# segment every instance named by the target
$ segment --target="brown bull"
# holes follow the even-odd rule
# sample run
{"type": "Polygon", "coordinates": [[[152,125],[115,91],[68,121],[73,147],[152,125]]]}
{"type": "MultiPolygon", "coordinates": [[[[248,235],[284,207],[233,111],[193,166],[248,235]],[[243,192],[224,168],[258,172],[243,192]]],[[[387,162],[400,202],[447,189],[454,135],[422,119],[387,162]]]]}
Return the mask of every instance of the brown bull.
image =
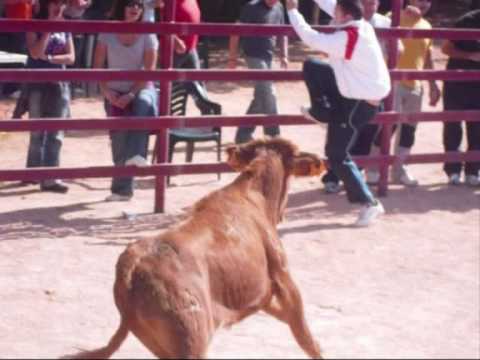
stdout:
{"type": "Polygon", "coordinates": [[[286,256],[276,230],[277,223],[281,220],[286,204],[289,179],[293,176],[318,176],[324,169],[324,162],[312,154],[300,153],[292,143],[279,138],[268,140],[259,140],[227,149],[228,163],[241,173],[231,184],[208,195],[196,203],[187,219],[156,237],[139,241],[128,246],[118,259],[114,289],[114,298],[121,317],[120,326],[106,347],[93,351],[77,354],[76,358],[108,358],[117,350],[130,331],[154,354],[161,358],[204,358],[213,335],[219,327],[229,326],[260,310],[264,311],[289,325],[298,343],[307,354],[314,358],[321,358],[320,349],[306,324],[301,296],[288,271],[286,256]]]}

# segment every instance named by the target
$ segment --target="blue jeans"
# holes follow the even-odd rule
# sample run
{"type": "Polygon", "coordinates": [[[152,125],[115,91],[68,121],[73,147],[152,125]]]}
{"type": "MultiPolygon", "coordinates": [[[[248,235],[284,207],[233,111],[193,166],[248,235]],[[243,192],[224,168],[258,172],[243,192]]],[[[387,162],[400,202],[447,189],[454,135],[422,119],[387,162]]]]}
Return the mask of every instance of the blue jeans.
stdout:
{"type": "Polygon", "coordinates": [[[330,65],[318,60],[308,60],[304,65],[303,72],[312,103],[312,109],[314,113],[326,112],[328,120],[327,140],[325,149],[330,165],[330,169],[336,177],[343,181],[347,193],[347,197],[350,202],[363,204],[374,203],[375,200],[357,166],[350,156],[350,152],[360,132],[376,114],[379,109],[362,100],[348,99],[342,96],[338,89],[335,76],[330,65]],[[316,99],[322,99],[326,96],[332,107],[327,113],[323,108],[322,103],[316,99]]]}
{"type": "MultiPolygon", "coordinates": [[[[110,131],[111,147],[113,161],[115,166],[124,166],[127,160],[137,155],[147,158],[148,146],[149,130],[142,131],[134,130],[116,130],[110,131]]],[[[157,116],[158,112],[158,104],[156,90],[153,88],[146,88],[141,90],[132,101],[130,115],[134,117],[157,116]]],[[[116,194],[129,196],[133,195],[133,177],[113,177],[111,185],[111,192],[116,194]]],[[[105,107],[108,116],[111,113],[109,103],[105,107]]]]}
{"type": "MultiPolygon", "coordinates": [[[[28,86],[28,105],[30,118],[65,118],[69,116],[70,92],[68,83],[61,82],[59,83],[52,83],[32,84],[28,86]]],[[[27,167],[55,167],[59,166],[60,158],[60,152],[64,136],[64,131],[32,131],[30,137],[27,159],[27,167]]],[[[41,186],[49,186],[55,183],[56,179],[46,179],[41,182],[41,186]]]]}
{"type": "MultiPolygon", "coordinates": [[[[278,114],[277,102],[272,81],[259,81],[255,82],[254,95],[246,114],[278,114]]],[[[252,135],[255,130],[255,126],[243,126],[238,128],[235,138],[235,143],[243,143],[252,140],[252,135]]],[[[272,65],[271,61],[264,60],[259,58],[250,57],[246,57],[247,66],[251,69],[257,69],[266,70],[271,69],[272,65]]],[[[274,137],[280,135],[280,130],[278,125],[272,126],[264,126],[264,134],[274,137]]]]}

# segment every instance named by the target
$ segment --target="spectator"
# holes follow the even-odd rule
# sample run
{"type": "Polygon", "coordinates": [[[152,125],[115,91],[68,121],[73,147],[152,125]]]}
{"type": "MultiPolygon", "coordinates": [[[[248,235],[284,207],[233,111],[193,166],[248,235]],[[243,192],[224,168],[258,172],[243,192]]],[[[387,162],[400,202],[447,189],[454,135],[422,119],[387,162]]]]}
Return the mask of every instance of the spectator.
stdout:
{"type": "MultiPolygon", "coordinates": [[[[444,92],[444,106],[445,110],[480,110],[480,81],[463,82],[445,81],[444,92]]],[[[447,69],[452,70],[456,69],[467,70],[480,70],[480,42],[477,40],[464,40],[448,41],[447,39],[442,48],[443,53],[449,56],[447,65],[447,69]]],[[[459,185],[461,182],[461,177],[462,167],[464,167],[465,177],[465,183],[470,186],[480,186],[480,162],[476,161],[467,161],[464,165],[460,162],[444,163],[444,170],[448,177],[450,185],[459,185]]],[[[445,122],[443,125],[443,142],[445,151],[450,152],[458,152],[462,139],[462,122],[445,122]]],[[[480,151],[480,122],[466,122],[467,146],[469,151],[480,151]]],[[[457,28],[467,28],[480,29],[480,10],[477,9],[466,14],[456,21],[454,26],[457,28]]]]}
{"type": "Polygon", "coordinates": [[[391,89],[390,77],[373,26],[363,19],[363,7],[360,0],[315,0],[317,4],[333,18],[333,23],[339,28],[335,32],[326,34],[317,32],[311,28],[297,10],[299,0],[287,0],[287,8],[290,21],[301,40],[314,49],[329,54],[330,64],[317,60],[309,59],[304,64],[304,77],[311,100],[311,108],[302,110],[307,118],[328,123],[326,153],[332,170],[344,183],[348,199],[352,203],[360,203],[362,207],[355,226],[368,226],[380,215],[384,213],[383,205],[373,196],[350,155],[350,149],[360,131],[377,113],[382,99],[386,97],[391,89]]]}
{"type": "MultiPolygon", "coordinates": [[[[35,11],[38,10],[38,0],[1,0],[3,8],[3,16],[8,19],[13,19],[26,20],[31,19],[35,11]]],[[[23,54],[27,54],[26,42],[25,37],[25,33],[17,32],[19,33],[0,33],[0,50],[13,53],[23,54]]],[[[4,85],[0,84],[0,95],[7,95],[16,98],[20,95],[21,97],[21,86],[17,83],[5,83],[4,85]]],[[[19,66],[10,64],[5,67],[19,66]]]]}
{"type": "MultiPolygon", "coordinates": [[[[101,68],[106,66],[111,69],[140,70],[154,70],[157,62],[158,41],[154,34],[118,34],[107,33],[99,35],[94,58],[94,68],[101,68]]],[[[105,107],[108,116],[157,116],[157,100],[156,91],[152,82],[136,81],[112,81],[100,83],[100,89],[105,99],[105,107]]],[[[147,164],[148,136],[150,131],[115,130],[110,132],[112,154],[115,166],[123,166],[127,165],[143,166],[147,164]]],[[[144,9],[144,4],[142,0],[119,0],[115,3],[112,13],[112,19],[117,21],[134,22],[141,22],[144,9]]],[[[111,190],[112,194],[106,198],[106,201],[129,201],[133,195],[133,177],[128,177],[112,178],[111,190]]]]}
{"type": "MultiPolygon", "coordinates": [[[[352,156],[361,156],[370,155],[373,141],[379,132],[379,126],[375,124],[367,124],[360,132],[354,146],[352,147],[350,152],[352,156]]],[[[379,4],[379,0],[362,0],[362,4],[364,8],[364,19],[370,23],[375,28],[387,28],[391,27],[391,19],[388,17],[378,13],[379,4]]],[[[331,169],[322,178],[322,180],[324,187],[326,193],[338,193],[341,189],[340,182],[338,178],[331,169]]],[[[387,41],[380,41],[384,58],[387,59],[387,41]]],[[[403,53],[403,46],[401,41],[398,41],[399,54],[403,53]]],[[[367,183],[373,180],[367,179],[367,183]]],[[[374,183],[378,182],[377,178],[374,183]]],[[[374,149],[378,149],[376,146],[374,149]]]]}
{"type": "MultiPolygon", "coordinates": [[[[62,32],[46,32],[44,33],[27,33],[26,38],[28,53],[27,67],[35,69],[64,69],[65,65],[72,64],[76,58],[71,34],[62,32]]],[[[31,118],[65,118],[69,113],[70,95],[68,83],[64,82],[48,82],[28,84],[28,102],[29,114],[31,118]]],[[[59,165],[60,152],[64,135],[62,131],[35,131],[30,134],[30,142],[28,152],[27,167],[54,167],[59,165]]],[[[63,20],[66,1],[58,0],[40,0],[39,19],[47,19],[51,21],[63,20]]],[[[41,181],[41,190],[62,193],[68,192],[68,187],[60,181],[55,179],[49,179],[41,181]]]]}
{"type": "MultiPolygon", "coordinates": [[[[394,153],[400,159],[394,163],[391,174],[393,182],[409,186],[414,186],[418,185],[418,181],[408,172],[404,162],[410,153],[415,141],[416,123],[403,123],[398,126],[397,138],[395,144],[394,153]]],[[[398,68],[407,70],[412,69],[418,70],[423,69],[432,69],[433,67],[431,48],[432,43],[431,39],[403,39],[404,50],[399,59],[398,68]]],[[[421,112],[423,96],[424,91],[420,80],[404,80],[396,84],[395,90],[394,109],[398,112],[421,112]]],[[[432,29],[431,25],[424,17],[430,9],[432,4],[431,0],[409,0],[409,4],[401,13],[400,26],[415,29],[432,29]]],[[[429,82],[429,89],[430,105],[435,106],[440,99],[441,93],[436,81],[433,80],[429,82]]],[[[367,176],[372,183],[379,179],[378,169],[369,169],[367,176]]],[[[378,137],[375,145],[380,146],[380,140],[378,137]]],[[[380,152],[377,148],[374,152],[380,152]]]]}
{"type": "MultiPolygon", "coordinates": [[[[75,64],[73,64],[72,68],[86,68],[86,65],[91,58],[91,50],[89,56],[88,55],[88,51],[86,51],[87,38],[88,34],[77,33],[73,35],[73,40],[75,49],[76,59],[75,64]],[[86,58],[90,56],[90,59],[86,58]]],[[[86,11],[92,4],[92,0],[68,0],[67,5],[65,12],[65,18],[71,20],[82,20],[86,11]]],[[[72,95],[75,99],[76,90],[81,87],[79,82],[72,82],[72,95]]]]}
{"type": "MultiPolygon", "coordinates": [[[[247,23],[280,25],[285,23],[283,5],[277,0],[253,0],[243,6],[239,20],[242,23],[247,23]]],[[[268,70],[272,68],[272,64],[275,40],[274,36],[268,37],[256,37],[250,36],[241,38],[241,44],[247,65],[251,69],[255,69],[268,70]]],[[[277,102],[272,81],[255,81],[254,97],[248,109],[247,114],[278,114],[277,102]]],[[[285,69],[288,67],[288,39],[284,36],[278,36],[277,40],[280,50],[280,57],[281,67],[285,69]]],[[[255,126],[242,126],[237,129],[235,140],[236,144],[251,141],[255,126]]],[[[228,64],[229,68],[234,69],[237,65],[237,59],[239,36],[232,36],[230,39],[229,60],[228,64]]],[[[279,125],[273,126],[264,126],[264,133],[272,137],[280,135],[279,125]]]]}

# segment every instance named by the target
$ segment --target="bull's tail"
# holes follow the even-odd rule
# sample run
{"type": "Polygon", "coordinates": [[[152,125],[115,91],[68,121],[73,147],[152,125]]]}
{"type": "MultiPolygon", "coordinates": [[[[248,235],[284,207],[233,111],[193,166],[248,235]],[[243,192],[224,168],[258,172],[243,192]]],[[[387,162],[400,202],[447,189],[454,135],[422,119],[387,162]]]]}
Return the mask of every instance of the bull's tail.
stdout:
{"type": "Polygon", "coordinates": [[[113,353],[118,350],[118,349],[124,341],[129,333],[129,329],[126,320],[122,318],[121,322],[119,327],[106,346],[95,350],[89,351],[84,351],[77,353],[73,355],[62,357],[65,359],[106,359],[110,358],[113,353]]]}

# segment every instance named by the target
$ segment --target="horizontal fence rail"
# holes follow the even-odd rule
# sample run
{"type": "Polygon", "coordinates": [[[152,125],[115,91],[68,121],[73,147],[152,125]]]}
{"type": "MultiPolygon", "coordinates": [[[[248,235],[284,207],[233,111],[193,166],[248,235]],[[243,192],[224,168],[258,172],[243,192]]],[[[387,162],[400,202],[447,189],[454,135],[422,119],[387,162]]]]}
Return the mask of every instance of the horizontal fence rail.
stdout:
{"type": "MultiPolygon", "coordinates": [[[[0,82],[37,82],[60,81],[116,81],[121,80],[144,81],[242,81],[265,80],[288,81],[298,81],[303,80],[302,72],[294,70],[175,70],[154,70],[150,71],[140,70],[132,70],[128,71],[116,70],[89,69],[75,70],[51,70],[9,69],[0,71],[0,82]]],[[[414,79],[423,80],[468,81],[480,81],[480,71],[470,70],[393,70],[389,72],[393,80],[410,80],[414,79]]]]}
{"type": "MultiPolygon", "coordinates": [[[[173,116],[149,117],[124,117],[85,119],[50,119],[44,118],[24,120],[0,121],[0,131],[11,132],[49,130],[119,130],[123,129],[140,130],[157,130],[167,128],[192,127],[207,127],[211,126],[232,127],[247,125],[316,125],[320,123],[307,120],[301,115],[244,115],[240,116],[187,116],[183,117],[173,116]]],[[[446,111],[442,112],[427,112],[409,113],[387,112],[379,113],[372,123],[383,124],[401,122],[405,123],[428,122],[457,122],[461,121],[480,122],[480,111],[446,111]]]]}
{"type": "MultiPolygon", "coordinates": [[[[225,163],[200,163],[196,164],[183,164],[179,165],[169,164],[157,164],[146,167],[139,167],[131,166],[117,167],[107,166],[72,168],[47,168],[0,170],[0,181],[12,181],[19,180],[36,181],[53,178],[64,179],[91,178],[102,178],[128,176],[146,177],[147,176],[168,176],[182,174],[201,174],[235,172],[225,163]]],[[[473,151],[466,153],[460,153],[414,154],[409,156],[405,163],[431,163],[459,161],[474,161],[480,159],[480,151],[473,151]]],[[[355,161],[362,166],[383,163],[393,164],[396,158],[393,154],[386,156],[362,156],[354,157],[355,161]]]]}
{"type": "MultiPolygon", "coordinates": [[[[167,35],[174,34],[179,35],[196,34],[200,35],[221,36],[237,35],[244,36],[270,36],[274,35],[297,36],[292,26],[286,25],[233,24],[229,23],[205,24],[194,24],[178,22],[174,23],[159,22],[155,23],[128,23],[117,21],[57,21],[51,22],[44,20],[8,20],[0,19],[0,32],[41,32],[66,31],[76,33],[154,33],[161,35],[167,35]]],[[[439,39],[462,40],[476,39],[480,38],[480,30],[439,28],[431,29],[415,29],[398,27],[400,28],[389,28],[375,29],[381,38],[426,38],[439,39]]],[[[321,32],[333,32],[336,28],[332,26],[314,26],[313,28],[321,32]]]]}

